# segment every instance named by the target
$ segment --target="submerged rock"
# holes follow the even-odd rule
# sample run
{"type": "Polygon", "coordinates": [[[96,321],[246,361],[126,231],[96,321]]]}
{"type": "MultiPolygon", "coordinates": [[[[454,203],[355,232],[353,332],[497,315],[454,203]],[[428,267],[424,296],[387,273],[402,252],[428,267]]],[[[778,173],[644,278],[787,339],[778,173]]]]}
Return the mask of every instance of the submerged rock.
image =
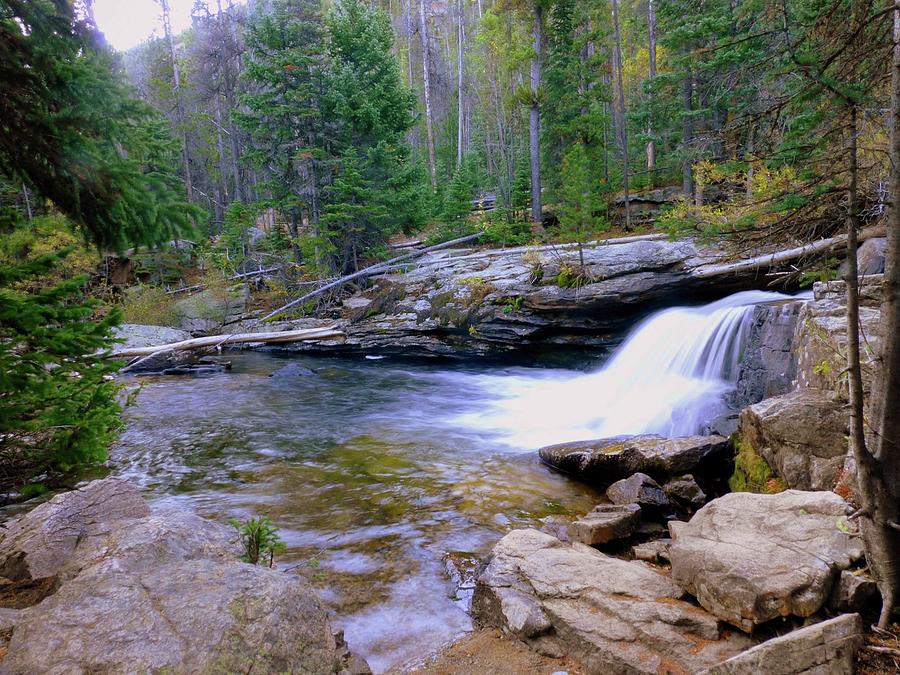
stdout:
{"type": "Polygon", "coordinates": [[[606,491],[606,495],[613,504],[623,505],[634,504],[654,512],[669,508],[670,504],[668,498],[658,483],[644,473],[636,473],[626,479],[620,480],[612,484],[606,491]]]}
{"type": "Polygon", "coordinates": [[[551,536],[534,530],[512,530],[495,546],[487,564],[479,576],[473,601],[475,619],[513,634],[543,653],[565,653],[584,665],[587,672],[639,673],[696,672],[735,655],[752,644],[744,635],[720,631],[716,618],[681,599],[684,592],[659,572],[641,562],[614,559],[582,544],[565,544],[551,536]]]}
{"type": "Polygon", "coordinates": [[[701,675],[758,675],[762,673],[769,675],[852,675],[854,671],[854,656],[864,642],[863,622],[858,614],[846,614],[833,619],[802,628],[780,637],[774,638],[705,671],[701,675]]]}
{"type": "Polygon", "coordinates": [[[784,395],[767,399],[741,411],[739,432],[742,442],[746,443],[767,462],[788,487],[803,490],[832,490],[841,473],[848,450],[847,436],[849,424],[849,415],[844,404],[828,392],[812,389],[804,389],[784,395]]]}
{"type": "Polygon", "coordinates": [[[307,377],[315,375],[315,371],[295,363],[291,363],[281,368],[280,368],[269,374],[269,377],[276,378],[286,378],[307,377]]]}
{"type": "Polygon", "coordinates": [[[12,580],[55,579],[53,592],[32,606],[5,617],[13,630],[1,668],[4,673],[121,672],[296,672],[337,673],[357,662],[336,642],[324,610],[304,578],[239,562],[240,549],[233,529],[180,510],[150,508],[133,485],[111,477],[59,495],[12,522],[0,538],[0,574],[12,580]]]}
{"type": "Polygon", "coordinates": [[[585,516],[573,522],[569,527],[569,535],[571,539],[589,545],[597,545],[628,537],[632,534],[640,521],[641,507],[636,504],[629,503],[622,505],[600,504],[585,516]]]}
{"type": "Polygon", "coordinates": [[[719,436],[701,436],[667,439],[657,435],[641,435],[572,442],[544,447],[539,450],[541,460],[552,467],[588,482],[603,485],[607,485],[636,473],[644,473],[657,479],[688,473],[705,471],[730,458],[730,444],[727,438],[719,436]]]}
{"type": "Polygon", "coordinates": [[[697,512],[689,522],[673,522],[669,524],[673,542],[670,549],[673,581],[695,596],[703,607],[721,619],[750,632],[756,625],[781,616],[811,616],[825,604],[840,573],[863,555],[862,543],[858,537],[845,533],[848,504],[835,493],[788,491],[773,495],[731,493],[712,501],[697,512]]]}

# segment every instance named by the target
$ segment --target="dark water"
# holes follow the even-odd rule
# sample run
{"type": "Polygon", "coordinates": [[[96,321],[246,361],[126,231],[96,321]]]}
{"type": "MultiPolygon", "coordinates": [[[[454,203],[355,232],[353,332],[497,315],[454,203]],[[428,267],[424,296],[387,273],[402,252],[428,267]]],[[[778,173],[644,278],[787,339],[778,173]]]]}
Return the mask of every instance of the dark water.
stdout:
{"type": "MultiPolygon", "coordinates": [[[[441,560],[447,552],[485,553],[503,533],[515,527],[541,524],[541,518],[587,512],[599,495],[540,466],[533,447],[514,447],[487,431],[476,431],[463,422],[492,406],[490,391],[479,385],[486,367],[454,367],[378,361],[299,357],[289,360],[259,353],[234,354],[234,371],[203,378],[147,378],[134,406],[129,410],[127,430],[112,454],[113,471],[141,485],[151,500],[175,502],[214,520],[265,514],[275,522],[289,547],[278,564],[310,579],[345,631],[349,643],[378,671],[420,657],[472,627],[467,614],[451,596],[441,560]],[[315,370],[307,376],[267,377],[290,362],[315,370]]],[[[543,377],[544,370],[494,368],[487,374],[543,377]]]]}

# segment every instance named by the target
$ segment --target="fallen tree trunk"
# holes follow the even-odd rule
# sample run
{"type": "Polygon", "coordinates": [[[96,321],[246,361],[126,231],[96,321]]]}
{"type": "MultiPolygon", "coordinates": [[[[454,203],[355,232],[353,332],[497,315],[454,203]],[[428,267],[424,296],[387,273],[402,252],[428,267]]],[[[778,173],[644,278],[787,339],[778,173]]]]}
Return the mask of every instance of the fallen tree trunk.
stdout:
{"type": "Polygon", "coordinates": [[[401,261],[413,259],[432,252],[477,239],[485,233],[479,232],[474,234],[463,237],[422,249],[381,262],[340,278],[330,283],[320,287],[292,301],[261,318],[259,322],[265,322],[302,303],[327,291],[341,286],[350,281],[375,275],[383,271],[391,265],[401,261]]]}
{"type": "MultiPolygon", "coordinates": [[[[771,268],[781,264],[793,261],[808,255],[827,252],[846,246],[847,234],[843,234],[793,248],[753,257],[732,263],[714,264],[699,267],[692,271],[692,275],[701,278],[733,274],[771,268]]],[[[884,227],[873,227],[860,232],[858,238],[860,242],[873,237],[884,236],[884,227]]]]}
{"type": "Polygon", "coordinates": [[[111,358],[143,357],[169,351],[179,351],[248,343],[282,343],[302,341],[330,339],[344,337],[344,333],[332,326],[320,328],[274,332],[246,333],[201,337],[168,344],[151,346],[126,348],[112,351],[107,356],[111,358]]]}

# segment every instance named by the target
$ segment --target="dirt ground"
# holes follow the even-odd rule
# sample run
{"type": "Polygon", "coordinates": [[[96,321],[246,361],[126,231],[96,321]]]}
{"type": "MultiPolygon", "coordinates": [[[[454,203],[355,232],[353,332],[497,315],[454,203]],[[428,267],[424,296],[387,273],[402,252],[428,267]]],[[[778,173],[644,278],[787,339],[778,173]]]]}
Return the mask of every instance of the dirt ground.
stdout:
{"type": "Polygon", "coordinates": [[[391,675],[489,675],[548,675],[565,672],[569,675],[583,675],[584,671],[575,663],[565,658],[558,659],[542,656],[532,651],[521,642],[504,636],[495,629],[483,629],[469,634],[451,644],[424,662],[393,671],[391,675]]]}

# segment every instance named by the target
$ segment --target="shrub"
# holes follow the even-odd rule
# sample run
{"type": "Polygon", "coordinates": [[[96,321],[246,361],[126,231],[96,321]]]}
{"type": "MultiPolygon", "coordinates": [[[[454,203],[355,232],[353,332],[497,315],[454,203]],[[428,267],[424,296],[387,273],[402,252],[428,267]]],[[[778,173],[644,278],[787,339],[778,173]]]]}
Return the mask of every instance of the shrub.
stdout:
{"type": "Polygon", "coordinates": [[[34,260],[10,264],[0,268],[0,484],[11,486],[22,484],[31,477],[50,472],[65,472],[79,466],[105,460],[107,448],[120,427],[120,408],[116,400],[118,386],[110,377],[122,364],[102,358],[102,351],[112,347],[112,328],[121,321],[121,313],[115,309],[99,320],[93,317],[100,302],[83,299],[84,277],[76,277],[48,285],[42,283],[49,278],[58,278],[60,262],[67,254],[63,251],[42,256],[34,260]]]}
{"type": "Polygon", "coordinates": [[[280,538],[276,529],[267,516],[261,516],[241,521],[233,518],[228,521],[238,532],[243,550],[242,561],[255,565],[262,565],[273,568],[275,554],[282,552],[286,549],[286,545],[280,538]]]}
{"type": "Polygon", "coordinates": [[[150,286],[139,286],[128,290],[122,308],[124,322],[129,323],[146,325],[175,326],[178,322],[178,314],[175,308],[175,297],[168,294],[162,288],[150,286]]]}

